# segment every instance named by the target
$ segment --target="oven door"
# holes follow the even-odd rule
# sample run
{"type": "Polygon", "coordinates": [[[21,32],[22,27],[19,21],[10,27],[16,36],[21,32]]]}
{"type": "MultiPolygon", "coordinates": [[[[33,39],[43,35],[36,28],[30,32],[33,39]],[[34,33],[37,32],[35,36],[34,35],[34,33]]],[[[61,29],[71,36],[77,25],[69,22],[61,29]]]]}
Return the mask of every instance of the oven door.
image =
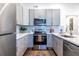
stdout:
{"type": "Polygon", "coordinates": [[[47,37],[46,36],[38,35],[36,36],[34,36],[34,45],[46,45],[47,43],[47,38],[46,40],[47,37]]]}

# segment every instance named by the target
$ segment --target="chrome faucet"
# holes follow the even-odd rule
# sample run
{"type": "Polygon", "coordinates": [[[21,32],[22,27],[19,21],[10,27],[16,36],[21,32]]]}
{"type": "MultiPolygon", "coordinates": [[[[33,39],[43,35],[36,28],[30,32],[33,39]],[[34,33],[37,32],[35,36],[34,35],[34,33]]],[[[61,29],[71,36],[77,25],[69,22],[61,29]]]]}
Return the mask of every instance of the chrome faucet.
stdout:
{"type": "Polygon", "coordinates": [[[70,35],[72,35],[72,30],[70,30],[70,35]]]}
{"type": "Polygon", "coordinates": [[[70,29],[70,26],[66,26],[66,30],[64,31],[69,32],[70,35],[74,34],[71,32],[74,31],[70,29]]]}
{"type": "Polygon", "coordinates": [[[73,27],[73,18],[70,18],[69,28],[70,32],[70,35],[72,35],[73,27]]]}

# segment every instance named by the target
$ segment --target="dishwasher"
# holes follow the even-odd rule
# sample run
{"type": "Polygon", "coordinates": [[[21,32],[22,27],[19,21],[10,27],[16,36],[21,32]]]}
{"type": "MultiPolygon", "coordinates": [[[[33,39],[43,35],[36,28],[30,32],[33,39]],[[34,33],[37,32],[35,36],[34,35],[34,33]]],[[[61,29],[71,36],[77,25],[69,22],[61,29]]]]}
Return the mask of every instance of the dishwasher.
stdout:
{"type": "Polygon", "coordinates": [[[79,46],[76,45],[70,42],[64,40],[63,45],[63,55],[66,56],[79,56],[79,46]]]}

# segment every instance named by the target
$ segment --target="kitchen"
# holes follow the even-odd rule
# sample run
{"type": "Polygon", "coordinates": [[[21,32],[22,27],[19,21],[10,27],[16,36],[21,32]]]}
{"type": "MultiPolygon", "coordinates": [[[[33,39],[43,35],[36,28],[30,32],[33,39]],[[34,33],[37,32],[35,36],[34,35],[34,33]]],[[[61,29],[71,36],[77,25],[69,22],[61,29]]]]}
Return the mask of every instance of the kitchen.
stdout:
{"type": "Polygon", "coordinates": [[[79,42],[78,37],[79,33],[78,26],[79,26],[78,22],[79,16],[78,17],[79,13],[79,8],[78,6],[79,4],[57,4],[53,3],[49,4],[37,3],[29,3],[25,4],[17,4],[17,9],[16,7],[17,11],[17,32],[22,32],[18,34],[17,35],[17,39],[16,43],[17,47],[17,55],[20,56],[18,55],[31,56],[29,55],[34,56],[45,56],[46,53],[48,53],[43,51],[47,51],[51,54],[46,54],[49,56],[71,56],[78,55],[79,57],[79,51],[78,53],[79,47],[79,42]],[[35,50],[40,52],[36,53],[35,55],[34,52],[35,54],[35,50]],[[26,41],[21,42],[21,43],[19,42],[23,40],[24,40],[26,41]],[[26,51],[33,51],[31,52],[27,53],[29,52],[26,51]],[[26,43],[24,44],[23,42],[24,42],[26,43]],[[18,30],[19,29],[21,30],[18,30]],[[22,45],[23,44],[23,47],[22,45]],[[22,49],[24,50],[21,50],[22,49]]]}
{"type": "Polygon", "coordinates": [[[79,19],[79,6],[78,8],[79,4],[77,3],[0,3],[0,56],[79,56],[79,23],[78,25],[79,19]]]}

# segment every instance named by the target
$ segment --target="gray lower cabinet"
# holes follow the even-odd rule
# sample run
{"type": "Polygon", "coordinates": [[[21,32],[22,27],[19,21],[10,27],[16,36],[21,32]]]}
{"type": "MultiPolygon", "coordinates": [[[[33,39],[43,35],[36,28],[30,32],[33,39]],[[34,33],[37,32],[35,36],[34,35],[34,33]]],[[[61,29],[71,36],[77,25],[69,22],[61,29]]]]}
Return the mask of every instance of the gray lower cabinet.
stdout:
{"type": "Polygon", "coordinates": [[[27,37],[27,46],[28,48],[32,48],[33,46],[33,34],[28,34],[27,37]]]}
{"type": "Polygon", "coordinates": [[[64,50],[63,55],[66,56],[79,56],[79,46],[77,46],[69,42],[65,41],[64,42],[64,47],[63,52],[64,50]]]}
{"type": "Polygon", "coordinates": [[[52,48],[53,47],[52,36],[51,34],[47,34],[47,46],[48,48],[52,48]]]}
{"type": "Polygon", "coordinates": [[[32,48],[33,46],[33,34],[27,34],[27,35],[19,39],[17,39],[16,44],[17,51],[16,55],[18,56],[22,56],[26,50],[28,48],[32,48]]]}
{"type": "Polygon", "coordinates": [[[27,48],[26,40],[27,42],[27,37],[25,37],[27,36],[23,37],[19,39],[15,42],[17,42],[17,56],[22,56],[26,50],[27,48]]]}
{"type": "Polygon", "coordinates": [[[58,37],[53,35],[52,37],[53,41],[53,48],[55,52],[58,56],[63,56],[63,39],[62,39],[58,37]]]}

